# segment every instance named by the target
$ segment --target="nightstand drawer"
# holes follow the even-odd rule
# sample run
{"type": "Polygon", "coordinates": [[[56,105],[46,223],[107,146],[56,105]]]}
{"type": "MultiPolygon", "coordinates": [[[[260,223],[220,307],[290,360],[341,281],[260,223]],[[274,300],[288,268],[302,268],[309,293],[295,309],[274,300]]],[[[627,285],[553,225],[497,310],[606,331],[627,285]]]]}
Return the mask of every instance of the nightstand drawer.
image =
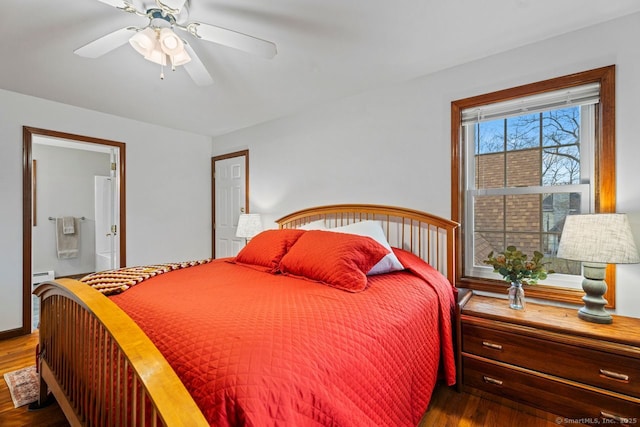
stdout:
{"type": "Polygon", "coordinates": [[[636,397],[640,397],[640,365],[637,359],[595,350],[498,330],[463,323],[462,328],[463,340],[463,352],[477,355],[568,379],[636,397]]]}
{"type": "Polygon", "coordinates": [[[580,387],[555,378],[538,375],[532,372],[505,366],[496,363],[471,356],[465,356],[463,359],[464,385],[489,392],[530,405],[563,417],[579,419],[593,418],[603,423],[603,419],[629,419],[628,424],[634,424],[640,421],[640,400],[634,398],[624,399],[600,393],[596,390],[580,387]]]}

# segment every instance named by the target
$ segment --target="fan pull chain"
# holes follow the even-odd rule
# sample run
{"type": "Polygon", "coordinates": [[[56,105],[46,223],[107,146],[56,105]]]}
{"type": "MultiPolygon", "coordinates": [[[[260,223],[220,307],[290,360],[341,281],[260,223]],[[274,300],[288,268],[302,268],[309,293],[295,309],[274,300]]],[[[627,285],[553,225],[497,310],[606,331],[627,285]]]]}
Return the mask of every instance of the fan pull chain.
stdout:
{"type": "Polygon", "coordinates": [[[160,67],[160,79],[163,80],[164,80],[164,65],[161,64],[160,67]]]}

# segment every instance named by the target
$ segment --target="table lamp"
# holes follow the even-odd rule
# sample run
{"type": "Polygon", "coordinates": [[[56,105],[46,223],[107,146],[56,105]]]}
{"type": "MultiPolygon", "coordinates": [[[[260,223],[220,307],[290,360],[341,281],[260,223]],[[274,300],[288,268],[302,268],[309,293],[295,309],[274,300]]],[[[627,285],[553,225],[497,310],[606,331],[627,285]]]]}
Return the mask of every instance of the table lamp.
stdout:
{"type": "Polygon", "coordinates": [[[244,238],[248,241],[263,230],[260,214],[240,214],[237,227],[236,233],[236,237],[244,238]]]}
{"type": "Polygon", "coordinates": [[[604,280],[607,264],[624,264],[639,263],[640,259],[627,216],[623,214],[613,213],[604,213],[600,214],[567,215],[560,240],[557,257],[582,262],[584,279],[582,285],[585,295],[582,299],[585,305],[577,312],[580,319],[596,323],[607,324],[612,322],[612,317],[604,308],[608,301],[603,296],[608,288],[604,280]]]}

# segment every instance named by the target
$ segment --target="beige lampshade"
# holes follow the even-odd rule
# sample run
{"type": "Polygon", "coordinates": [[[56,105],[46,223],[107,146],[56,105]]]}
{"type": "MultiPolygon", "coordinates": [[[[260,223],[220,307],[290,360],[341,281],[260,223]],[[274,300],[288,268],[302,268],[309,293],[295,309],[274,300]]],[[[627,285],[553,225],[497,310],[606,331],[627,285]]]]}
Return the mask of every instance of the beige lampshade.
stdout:
{"type": "Polygon", "coordinates": [[[262,225],[260,214],[241,214],[238,220],[238,224],[236,232],[236,236],[249,239],[261,232],[263,228],[262,225]]]}
{"type": "Polygon", "coordinates": [[[600,214],[593,214],[571,215],[567,216],[565,222],[560,240],[557,257],[577,261],[610,264],[624,264],[639,263],[640,259],[627,216],[619,213],[604,213],[600,214]]]}

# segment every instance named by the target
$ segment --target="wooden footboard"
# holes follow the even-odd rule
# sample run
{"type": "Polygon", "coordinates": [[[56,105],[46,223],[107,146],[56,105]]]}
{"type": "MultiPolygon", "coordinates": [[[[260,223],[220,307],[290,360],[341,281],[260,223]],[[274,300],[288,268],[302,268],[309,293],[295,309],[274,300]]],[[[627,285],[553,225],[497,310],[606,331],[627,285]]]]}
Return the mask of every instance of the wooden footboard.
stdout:
{"type": "Polygon", "coordinates": [[[203,426],[208,425],[203,415],[169,364],[141,329],[115,304],[100,293],[83,283],[69,279],[61,279],[56,282],[47,282],[39,286],[34,292],[41,300],[41,320],[39,352],[39,367],[41,378],[40,404],[47,398],[47,388],[55,397],[69,421],[73,425],[120,426],[128,425],[203,426]]]}

